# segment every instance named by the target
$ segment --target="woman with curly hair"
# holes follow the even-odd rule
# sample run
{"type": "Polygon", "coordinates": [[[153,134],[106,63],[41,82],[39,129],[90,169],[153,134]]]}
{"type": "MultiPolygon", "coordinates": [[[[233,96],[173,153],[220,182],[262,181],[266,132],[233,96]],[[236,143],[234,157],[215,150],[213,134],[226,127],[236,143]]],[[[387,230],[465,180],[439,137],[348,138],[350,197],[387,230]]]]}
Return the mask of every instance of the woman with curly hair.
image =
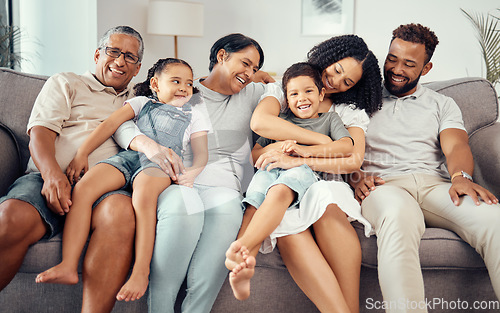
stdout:
{"type": "MultiPolygon", "coordinates": [[[[327,173],[323,179],[313,184],[304,195],[298,209],[288,209],[277,231],[282,233],[273,240],[265,240],[260,250],[272,250],[277,245],[283,260],[294,280],[321,312],[359,312],[359,292],[361,249],[358,237],[350,222],[356,220],[364,225],[366,237],[372,233],[371,225],[361,214],[361,210],[348,184],[343,181],[340,174],[348,174],[360,168],[364,157],[365,135],[370,115],[380,109],[382,101],[382,80],[377,59],[360,37],[353,35],[344,35],[331,38],[312,48],[308,54],[308,62],[321,69],[326,95],[320,105],[320,112],[334,111],[338,113],[354,141],[354,151],[349,157],[301,157],[284,153],[279,149],[267,151],[257,159],[256,166],[271,164],[275,167],[288,168],[298,163],[309,165],[313,170],[327,173]],[[361,77],[354,75],[361,70],[361,77]]],[[[300,127],[277,117],[285,107],[284,95],[264,98],[254,112],[251,123],[252,129],[261,136],[279,141],[293,139],[302,145],[325,145],[331,142],[331,138],[300,127]]],[[[249,296],[249,279],[253,276],[257,249],[246,251],[246,247],[232,245],[226,254],[226,264],[231,271],[230,281],[239,291],[238,297],[249,296]]],[[[254,207],[248,206],[238,238],[242,236],[256,211],[254,207]]]]}

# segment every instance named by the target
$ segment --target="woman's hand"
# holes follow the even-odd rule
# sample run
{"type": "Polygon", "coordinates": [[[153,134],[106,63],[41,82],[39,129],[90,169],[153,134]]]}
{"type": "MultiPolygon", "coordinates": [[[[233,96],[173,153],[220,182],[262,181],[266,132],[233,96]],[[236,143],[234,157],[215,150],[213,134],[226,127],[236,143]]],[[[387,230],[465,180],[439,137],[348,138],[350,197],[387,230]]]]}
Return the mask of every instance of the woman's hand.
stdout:
{"type": "Polygon", "coordinates": [[[148,159],[152,161],[159,165],[162,170],[170,177],[172,181],[177,181],[178,175],[185,171],[184,166],[180,157],[171,149],[160,145],[153,140],[148,137],[144,135],[139,135],[134,138],[130,144],[130,148],[137,151],[144,153],[148,159]]]}
{"type": "Polygon", "coordinates": [[[174,181],[178,180],[180,174],[186,172],[181,158],[171,149],[160,145],[155,143],[155,145],[148,145],[147,148],[140,151],[143,152],[149,160],[159,165],[162,170],[174,181]]]}
{"type": "Polygon", "coordinates": [[[71,161],[66,170],[66,175],[70,183],[73,184],[77,183],[80,179],[88,170],[88,156],[86,155],[82,155],[77,152],[77,153],[72,161],[71,161]]]}
{"type": "Polygon", "coordinates": [[[356,181],[351,180],[351,185],[354,189],[355,199],[360,203],[367,197],[369,196],[370,192],[375,190],[377,186],[382,185],[386,182],[383,179],[377,176],[370,176],[358,175],[356,181]]]}
{"type": "Polygon", "coordinates": [[[255,167],[259,169],[270,171],[271,169],[276,168],[288,169],[300,166],[305,163],[300,159],[302,158],[293,157],[287,154],[286,154],[279,150],[272,150],[262,154],[255,163],[255,167]]]}

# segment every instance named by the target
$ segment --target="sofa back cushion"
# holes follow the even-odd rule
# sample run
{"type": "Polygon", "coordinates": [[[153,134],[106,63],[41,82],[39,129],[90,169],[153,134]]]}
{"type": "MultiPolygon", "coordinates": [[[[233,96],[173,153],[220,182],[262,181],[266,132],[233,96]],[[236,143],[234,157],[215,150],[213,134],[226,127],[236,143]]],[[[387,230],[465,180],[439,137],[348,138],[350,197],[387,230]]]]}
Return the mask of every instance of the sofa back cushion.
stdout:
{"type": "Polygon", "coordinates": [[[18,72],[4,68],[0,68],[0,123],[4,125],[10,129],[14,135],[19,147],[21,159],[20,165],[25,167],[29,158],[29,152],[28,148],[29,138],[26,133],[26,126],[35,100],[47,78],[48,77],[37,75],[32,75],[18,72]]]}
{"type": "Polygon", "coordinates": [[[14,182],[16,178],[22,174],[22,170],[20,162],[20,152],[15,138],[12,132],[6,127],[0,123],[0,146],[2,149],[0,155],[0,196],[3,196],[7,191],[9,186],[14,182]]]}
{"type": "Polygon", "coordinates": [[[454,99],[457,104],[461,109],[465,125],[470,137],[476,131],[497,121],[499,114],[498,98],[495,90],[491,84],[486,80],[481,78],[461,78],[445,81],[439,81],[423,84],[427,87],[454,99]]]}

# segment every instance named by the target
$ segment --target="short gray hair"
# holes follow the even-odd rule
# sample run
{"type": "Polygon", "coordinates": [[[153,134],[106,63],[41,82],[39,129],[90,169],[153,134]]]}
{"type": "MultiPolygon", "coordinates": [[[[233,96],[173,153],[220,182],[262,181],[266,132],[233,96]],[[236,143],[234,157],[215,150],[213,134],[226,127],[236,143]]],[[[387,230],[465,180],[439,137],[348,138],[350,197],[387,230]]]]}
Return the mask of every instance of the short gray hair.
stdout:
{"type": "Polygon", "coordinates": [[[144,49],[144,45],[143,40],[140,34],[136,30],[131,27],[127,26],[117,26],[110,29],[103,35],[99,41],[98,46],[98,50],[105,48],[108,43],[111,36],[111,35],[118,34],[123,34],[131,36],[137,39],[139,43],[139,48],[138,52],[139,62],[141,62],[143,57],[144,49]]]}

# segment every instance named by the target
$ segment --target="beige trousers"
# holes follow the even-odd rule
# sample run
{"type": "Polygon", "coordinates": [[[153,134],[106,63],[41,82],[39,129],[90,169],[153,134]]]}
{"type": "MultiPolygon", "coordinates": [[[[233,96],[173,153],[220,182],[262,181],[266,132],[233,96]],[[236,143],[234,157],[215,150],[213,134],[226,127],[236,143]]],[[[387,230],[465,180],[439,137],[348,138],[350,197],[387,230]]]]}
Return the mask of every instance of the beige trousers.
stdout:
{"type": "Polygon", "coordinates": [[[461,197],[459,206],[454,205],[449,195],[450,181],[443,178],[427,174],[418,173],[384,178],[385,184],[377,187],[362,203],[362,214],[373,226],[377,235],[378,253],[378,273],[381,290],[386,304],[392,304],[386,312],[428,312],[424,305],[417,305],[426,302],[418,251],[421,238],[426,226],[452,230],[473,247],[484,259],[497,299],[500,295],[500,204],[490,205],[482,202],[477,207],[468,195],[461,197]]]}

